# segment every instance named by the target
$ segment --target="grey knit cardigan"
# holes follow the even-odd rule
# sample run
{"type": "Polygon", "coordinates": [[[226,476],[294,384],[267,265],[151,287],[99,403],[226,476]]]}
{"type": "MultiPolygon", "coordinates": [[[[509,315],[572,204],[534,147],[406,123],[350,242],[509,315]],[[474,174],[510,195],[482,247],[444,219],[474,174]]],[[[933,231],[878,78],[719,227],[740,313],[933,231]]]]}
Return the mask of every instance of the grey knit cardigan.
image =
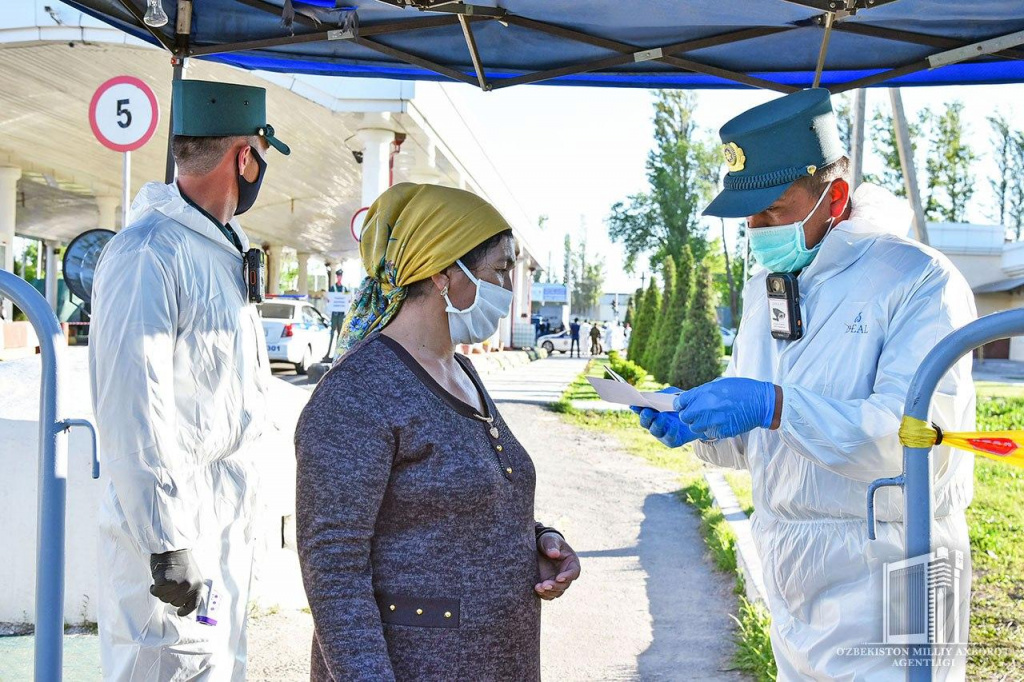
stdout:
{"type": "Polygon", "coordinates": [[[524,682],[539,680],[540,602],[532,587],[539,581],[536,542],[541,526],[534,521],[535,469],[529,457],[501,417],[467,358],[456,357],[484,397],[491,425],[475,417],[476,410],[442,389],[396,341],[375,333],[355,347],[323,378],[300,418],[295,436],[297,463],[297,542],[303,578],[315,625],[311,670],[311,680],[494,680],[524,682]]]}

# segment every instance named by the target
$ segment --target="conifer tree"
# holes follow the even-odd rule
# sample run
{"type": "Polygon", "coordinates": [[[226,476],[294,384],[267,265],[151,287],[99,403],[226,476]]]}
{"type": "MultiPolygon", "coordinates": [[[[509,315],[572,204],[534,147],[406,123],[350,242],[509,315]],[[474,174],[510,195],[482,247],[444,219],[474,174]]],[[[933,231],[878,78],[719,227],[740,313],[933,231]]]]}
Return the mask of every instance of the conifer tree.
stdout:
{"type": "Polygon", "coordinates": [[[665,314],[659,330],[658,343],[659,355],[653,369],[656,377],[659,381],[668,382],[670,377],[692,289],[694,264],[692,253],[688,245],[684,245],[676,269],[676,282],[672,292],[671,301],[665,308],[665,314]]]}
{"type": "Polygon", "coordinates": [[[643,366],[642,362],[656,317],[660,308],[661,297],[656,279],[652,277],[651,281],[639,304],[636,320],[632,333],[627,358],[643,366]]]}
{"type": "Polygon", "coordinates": [[[659,310],[655,317],[650,338],[645,350],[643,366],[653,375],[657,378],[663,375],[659,363],[661,356],[661,344],[663,340],[662,332],[669,307],[672,302],[672,296],[676,281],[676,270],[674,257],[670,255],[665,257],[662,267],[663,287],[659,310]]]}
{"type": "Polygon", "coordinates": [[[721,373],[722,343],[713,297],[713,291],[710,270],[702,264],[695,279],[693,294],[688,309],[673,367],[671,382],[674,386],[687,390],[703,384],[718,377],[721,373]]]}

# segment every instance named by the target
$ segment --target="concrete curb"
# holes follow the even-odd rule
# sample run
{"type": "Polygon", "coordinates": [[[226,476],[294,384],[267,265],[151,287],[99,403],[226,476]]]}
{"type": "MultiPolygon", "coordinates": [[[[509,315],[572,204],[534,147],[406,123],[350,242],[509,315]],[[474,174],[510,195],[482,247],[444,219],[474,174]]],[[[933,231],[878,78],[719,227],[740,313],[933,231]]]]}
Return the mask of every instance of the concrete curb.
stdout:
{"type": "Polygon", "coordinates": [[[721,510],[729,526],[736,538],[736,550],[737,566],[744,578],[746,596],[749,601],[767,605],[762,565],[753,540],[750,521],[721,471],[708,471],[703,475],[711,490],[715,505],[721,510]]]}

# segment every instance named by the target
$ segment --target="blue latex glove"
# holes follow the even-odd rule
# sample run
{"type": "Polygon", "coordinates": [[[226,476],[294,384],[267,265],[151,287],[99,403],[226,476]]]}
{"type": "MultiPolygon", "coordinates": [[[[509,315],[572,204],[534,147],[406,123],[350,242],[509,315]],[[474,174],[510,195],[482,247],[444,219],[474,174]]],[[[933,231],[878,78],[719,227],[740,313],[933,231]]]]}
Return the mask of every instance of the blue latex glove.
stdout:
{"type": "Polygon", "coordinates": [[[723,378],[682,393],[675,399],[674,406],[682,423],[703,440],[733,437],[750,431],[755,428],[770,428],[774,418],[776,393],[774,384],[745,378],[723,378]]]}
{"type": "MultiPolygon", "coordinates": [[[[680,421],[676,412],[660,412],[651,408],[642,408],[635,406],[631,406],[632,410],[640,416],[640,422],[643,427],[649,430],[652,435],[665,445],[671,448],[679,447],[698,438],[686,425],[680,421]]],[[[680,393],[679,389],[670,387],[658,392],[665,393],[680,393]]]]}

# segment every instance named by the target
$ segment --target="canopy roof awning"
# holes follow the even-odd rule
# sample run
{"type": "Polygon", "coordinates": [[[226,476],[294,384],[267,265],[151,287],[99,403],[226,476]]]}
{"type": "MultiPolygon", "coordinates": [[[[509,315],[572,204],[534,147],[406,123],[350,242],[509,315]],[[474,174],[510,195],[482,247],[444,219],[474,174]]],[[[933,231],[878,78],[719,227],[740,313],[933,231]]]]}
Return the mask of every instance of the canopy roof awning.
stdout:
{"type": "Polygon", "coordinates": [[[657,0],[561,2],[546,0],[507,0],[475,4],[438,0],[208,0],[192,3],[161,0],[170,21],[159,29],[144,25],[145,0],[63,0],[137,37],[162,45],[182,57],[201,57],[245,68],[285,72],[402,79],[462,81],[489,90],[527,83],[658,88],[709,88],[760,87],[785,92],[820,84],[835,92],[878,85],[907,86],[1023,82],[1024,71],[1024,4],[1019,0],[657,0]],[[177,6],[193,6],[187,41],[176,33],[177,6]]]}
{"type": "Polygon", "coordinates": [[[1010,292],[1024,287],[1024,277],[1006,279],[974,287],[973,292],[976,294],[985,294],[1010,292]]]}

